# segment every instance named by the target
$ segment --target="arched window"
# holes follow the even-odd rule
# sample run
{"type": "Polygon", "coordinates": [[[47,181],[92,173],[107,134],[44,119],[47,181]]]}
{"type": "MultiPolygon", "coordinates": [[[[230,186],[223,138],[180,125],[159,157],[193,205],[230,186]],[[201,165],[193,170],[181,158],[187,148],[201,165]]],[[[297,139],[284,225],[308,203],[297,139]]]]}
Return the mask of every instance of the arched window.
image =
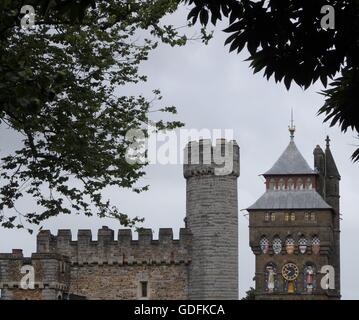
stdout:
{"type": "Polygon", "coordinates": [[[275,221],[276,217],[276,216],[274,212],[272,212],[271,214],[270,212],[271,221],[275,221]]]}
{"type": "Polygon", "coordinates": [[[307,178],[305,188],[309,190],[311,190],[313,188],[312,179],[311,178],[307,178]]]}
{"type": "Polygon", "coordinates": [[[303,180],[300,178],[298,180],[297,178],[296,189],[299,190],[303,190],[304,188],[303,180]]]}
{"type": "Polygon", "coordinates": [[[277,270],[276,266],[273,262],[269,262],[265,267],[265,291],[269,293],[272,293],[277,290],[278,286],[277,279],[277,270]]]}
{"type": "Polygon", "coordinates": [[[289,191],[290,190],[294,190],[294,182],[292,178],[289,178],[287,183],[289,191]]]}
{"type": "Polygon", "coordinates": [[[318,253],[319,255],[320,249],[320,240],[318,236],[316,235],[312,237],[312,252],[317,255],[318,253]]]}
{"type": "Polygon", "coordinates": [[[262,236],[259,243],[260,245],[261,250],[263,254],[264,254],[268,253],[269,249],[269,241],[267,237],[266,236],[262,236]]]}
{"type": "Polygon", "coordinates": [[[281,178],[278,183],[278,189],[280,190],[284,190],[285,188],[285,182],[283,178],[281,178]]]}
{"type": "Polygon", "coordinates": [[[311,212],[310,215],[310,219],[311,221],[315,221],[316,220],[316,216],[315,212],[311,212]]]}
{"type": "Polygon", "coordinates": [[[304,237],[306,236],[301,236],[299,240],[298,241],[298,245],[299,251],[301,254],[305,254],[307,250],[308,242],[306,238],[304,237]]]}
{"type": "Polygon", "coordinates": [[[309,216],[310,216],[308,212],[305,212],[305,213],[304,217],[305,221],[309,221],[309,216]]]}
{"type": "Polygon", "coordinates": [[[274,253],[276,254],[280,254],[282,250],[282,243],[281,239],[277,236],[275,237],[274,237],[272,245],[274,253]]]}
{"type": "Polygon", "coordinates": [[[316,287],[316,269],[314,264],[312,263],[307,263],[304,267],[304,289],[306,293],[311,294],[312,294],[316,287]]]}
{"type": "Polygon", "coordinates": [[[269,185],[269,189],[271,190],[275,190],[276,188],[276,182],[274,178],[272,178],[271,180],[270,178],[269,185]]]}
{"type": "Polygon", "coordinates": [[[290,220],[293,221],[295,221],[295,214],[293,211],[290,216],[290,220]]]}
{"type": "Polygon", "coordinates": [[[293,254],[294,252],[295,247],[295,243],[294,239],[290,236],[289,235],[286,239],[285,243],[286,249],[287,254],[293,254]]]}

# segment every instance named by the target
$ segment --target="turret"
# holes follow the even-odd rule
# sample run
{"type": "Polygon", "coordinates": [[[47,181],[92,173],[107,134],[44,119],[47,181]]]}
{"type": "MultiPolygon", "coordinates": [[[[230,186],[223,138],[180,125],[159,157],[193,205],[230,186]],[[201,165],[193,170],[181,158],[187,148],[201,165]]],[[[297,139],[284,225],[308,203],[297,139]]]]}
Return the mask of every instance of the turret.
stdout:
{"type": "Polygon", "coordinates": [[[331,262],[335,269],[336,289],[340,294],[340,190],[339,186],[341,178],[330,148],[330,139],[327,135],[326,142],[326,146],[325,153],[318,145],[314,151],[314,164],[319,174],[318,183],[318,191],[324,199],[332,208],[334,212],[333,218],[334,234],[334,249],[333,258],[331,262]]]}
{"type": "Polygon", "coordinates": [[[314,167],[318,174],[317,185],[316,183],[317,188],[316,188],[318,193],[325,199],[325,183],[324,179],[325,173],[325,154],[321,147],[317,145],[313,152],[314,156],[314,167]]]}
{"type": "Polygon", "coordinates": [[[189,269],[189,299],[238,299],[238,212],[237,189],[237,179],[239,175],[239,147],[235,141],[227,142],[220,138],[213,147],[210,140],[202,140],[188,144],[185,151],[184,175],[187,181],[186,188],[187,197],[186,202],[186,224],[192,235],[191,255],[192,259],[189,269]]]}
{"type": "Polygon", "coordinates": [[[334,224],[335,246],[335,251],[333,265],[335,269],[336,273],[336,289],[340,294],[340,190],[339,186],[341,178],[335,162],[334,158],[330,149],[330,140],[328,136],[326,140],[325,161],[326,166],[325,175],[325,185],[326,199],[327,203],[331,205],[335,212],[333,224],[334,224]]]}
{"type": "Polygon", "coordinates": [[[325,153],[325,166],[326,164],[325,172],[326,196],[326,200],[333,208],[338,214],[340,210],[339,201],[340,196],[339,193],[339,184],[341,177],[338,170],[332,154],[330,148],[330,140],[328,136],[326,140],[327,143],[325,153]]]}

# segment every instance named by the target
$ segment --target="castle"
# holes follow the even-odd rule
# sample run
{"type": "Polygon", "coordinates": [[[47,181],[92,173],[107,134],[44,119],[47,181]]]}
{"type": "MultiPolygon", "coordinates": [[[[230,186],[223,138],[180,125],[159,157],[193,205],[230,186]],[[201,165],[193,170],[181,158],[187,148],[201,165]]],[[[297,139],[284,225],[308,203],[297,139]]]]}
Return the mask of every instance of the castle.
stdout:
{"type": "Polygon", "coordinates": [[[189,143],[185,150],[184,172],[187,193],[185,227],[181,229],[179,239],[173,239],[173,229],[159,229],[159,239],[154,241],[152,229],[143,229],[138,232],[138,240],[132,240],[132,233],[130,229],[119,230],[115,241],[114,231],[106,227],[99,229],[96,241],[92,239],[91,230],[79,230],[76,241],[72,240],[71,230],[58,230],[56,237],[47,230],[40,231],[37,237],[37,250],[30,258],[24,257],[21,249],[14,249],[12,253],[0,254],[0,281],[1,299],[166,299],[238,299],[238,216],[237,181],[239,174],[239,147],[236,142],[219,139],[214,147],[209,139],[189,143]],[[30,287],[31,275],[35,279],[30,287]]]}
{"type": "Polygon", "coordinates": [[[271,169],[264,173],[266,191],[254,204],[247,209],[249,213],[250,245],[256,259],[255,267],[256,299],[275,300],[310,300],[315,299],[325,300],[340,299],[340,230],[339,183],[341,178],[330,149],[330,140],[327,136],[325,152],[319,145],[314,150],[314,171],[308,164],[299,151],[294,141],[295,126],[290,127],[291,138],[289,145],[271,169]],[[331,272],[331,279],[326,275],[331,272]]]}
{"type": "MultiPolygon", "coordinates": [[[[92,239],[91,230],[79,230],[76,241],[72,239],[71,230],[58,230],[57,237],[45,230],[37,235],[37,251],[29,258],[23,257],[22,250],[14,249],[12,253],[0,255],[0,279],[1,299],[238,299],[238,216],[237,181],[239,174],[239,147],[236,142],[219,139],[214,147],[209,139],[189,143],[185,149],[184,176],[186,180],[186,209],[185,228],[181,228],[179,239],[173,239],[173,229],[159,229],[159,239],[154,241],[152,229],[139,230],[138,240],[133,240],[131,229],[119,229],[116,241],[114,231],[106,227],[99,230],[96,241],[92,239]],[[33,270],[34,286],[25,291],[21,285],[23,277],[33,270]]],[[[314,171],[308,164],[299,151],[294,141],[294,125],[290,129],[290,143],[273,167],[264,174],[266,191],[249,209],[250,246],[255,256],[255,299],[277,300],[282,299],[340,299],[340,229],[339,186],[340,176],[331,151],[329,137],[325,152],[318,145],[314,151],[314,171]],[[326,278],[332,269],[334,282],[326,278]]]]}

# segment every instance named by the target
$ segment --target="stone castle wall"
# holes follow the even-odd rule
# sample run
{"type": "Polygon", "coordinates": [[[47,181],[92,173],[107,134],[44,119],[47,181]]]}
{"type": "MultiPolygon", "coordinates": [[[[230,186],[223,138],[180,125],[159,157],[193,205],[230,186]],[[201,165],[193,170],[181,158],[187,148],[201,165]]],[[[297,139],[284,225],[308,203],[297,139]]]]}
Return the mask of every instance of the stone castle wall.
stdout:
{"type": "Polygon", "coordinates": [[[28,299],[56,299],[68,295],[79,298],[84,297],[88,299],[238,299],[238,224],[237,179],[239,175],[239,147],[235,141],[227,142],[220,138],[213,147],[208,139],[189,143],[185,150],[184,175],[187,181],[187,197],[186,228],[180,229],[179,239],[173,239],[173,229],[159,229],[159,238],[155,240],[151,229],[140,229],[137,240],[133,240],[131,229],[119,229],[116,241],[113,230],[105,227],[98,230],[97,239],[93,239],[91,230],[78,230],[77,240],[72,239],[71,230],[59,230],[56,236],[47,230],[40,231],[37,238],[37,252],[30,261],[21,259],[12,267],[6,267],[12,258],[8,256],[0,257],[0,276],[6,274],[8,282],[18,283],[22,276],[19,272],[20,264],[29,263],[33,265],[38,278],[39,286],[34,290],[27,292],[13,285],[6,293],[8,299],[20,299],[32,294],[28,299]],[[42,286],[48,273],[52,275],[53,285],[42,286]],[[63,270],[63,263],[66,259],[68,267],[63,270]],[[143,294],[144,283],[146,288],[146,297],[143,294]]]}
{"type": "Polygon", "coordinates": [[[0,254],[0,279],[1,299],[18,300],[28,299],[31,300],[62,299],[64,292],[68,292],[70,285],[70,262],[68,258],[57,253],[33,253],[30,259],[23,257],[21,250],[15,250],[11,253],[7,253],[0,254]],[[26,290],[21,289],[21,280],[25,275],[25,270],[21,270],[23,266],[32,266],[34,271],[35,280],[34,284],[34,288],[26,290]]]}
{"type": "Polygon", "coordinates": [[[72,240],[71,230],[59,230],[56,237],[46,230],[40,232],[37,239],[37,253],[55,253],[69,257],[71,264],[69,292],[80,296],[85,296],[89,299],[134,299],[141,298],[140,283],[144,281],[148,282],[148,299],[186,299],[188,294],[188,265],[191,261],[189,253],[192,237],[190,231],[184,228],[180,230],[180,239],[173,239],[173,229],[159,229],[159,240],[153,240],[153,234],[151,229],[142,229],[138,235],[138,240],[133,240],[131,229],[123,229],[118,231],[118,239],[114,240],[114,230],[104,227],[98,231],[97,240],[93,240],[91,230],[78,230],[77,241],[72,240]]]}

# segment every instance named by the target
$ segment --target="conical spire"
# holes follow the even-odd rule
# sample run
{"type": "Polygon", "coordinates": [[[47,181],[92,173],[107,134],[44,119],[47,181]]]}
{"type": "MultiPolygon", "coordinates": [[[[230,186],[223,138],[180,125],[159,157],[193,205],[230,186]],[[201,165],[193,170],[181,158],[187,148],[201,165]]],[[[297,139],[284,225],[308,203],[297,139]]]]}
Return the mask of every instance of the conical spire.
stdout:
{"type": "Polygon", "coordinates": [[[294,141],[291,140],[288,146],[270,170],[263,174],[266,175],[292,175],[305,174],[303,175],[310,174],[317,174],[313,169],[312,170],[305,159],[298,149],[294,141]]]}
{"type": "Polygon", "coordinates": [[[264,176],[269,175],[292,175],[305,174],[303,175],[312,174],[316,174],[315,170],[312,170],[298,149],[294,141],[294,136],[296,129],[294,124],[293,109],[291,111],[291,120],[289,128],[290,136],[290,143],[282,154],[272,167],[271,169],[264,173],[264,176]]]}
{"type": "Polygon", "coordinates": [[[326,143],[325,157],[326,159],[326,176],[329,177],[335,177],[340,179],[341,176],[340,175],[338,170],[333,156],[330,149],[330,140],[329,136],[327,136],[326,143]]]}

